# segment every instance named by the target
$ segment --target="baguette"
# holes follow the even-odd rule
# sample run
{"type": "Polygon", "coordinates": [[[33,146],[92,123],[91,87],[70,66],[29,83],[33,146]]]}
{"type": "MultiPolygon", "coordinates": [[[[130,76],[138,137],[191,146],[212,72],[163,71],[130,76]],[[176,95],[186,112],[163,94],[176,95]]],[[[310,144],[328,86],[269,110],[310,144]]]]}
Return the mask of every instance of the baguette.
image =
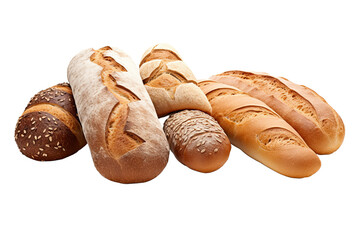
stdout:
{"type": "Polygon", "coordinates": [[[21,153],[30,158],[40,161],[47,161],[63,159],[73,154],[87,144],[83,134],[81,125],[77,116],[77,112],[70,86],[66,83],[62,83],[41,91],[32,97],[25,110],[18,120],[15,131],[15,140],[21,153]]]}
{"type": "Polygon", "coordinates": [[[312,90],[304,86],[298,85],[284,78],[278,78],[262,73],[258,73],[239,71],[229,71],[210,77],[214,80],[226,84],[231,85],[243,91],[253,97],[260,99],[273,109],[291,125],[302,137],[310,148],[319,154],[329,154],[337,150],[341,145],[343,141],[345,133],[345,128],[342,120],[335,110],[320,96],[312,90]]]}
{"type": "Polygon", "coordinates": [[[198,84],[206,95],[212,107],[212,116],[217,120],[228,136],[232,144],[243,150],[246,154],[267,166],[277,172],[286,176],[297,178],[307,177],[317,172],[321,165],[319,158],[306,144],[299,134],[295,130],[267,105],[259,100],[251,97],[245,94],[234,87],[212,81],[203,81],[198,84]]]}
{"type": "Polygon", "coordinates": [[[177,159],[183,164],[194,170],[206,173],[212,172],[223,166],[229,157],[231,146],[229,139],[214,118],[207,114],[198,110],[184,110],[177,113],[171,114],[164,124],[164,130],[172,151],[177,159]]]}
{"type": "Polygon", "coordinates": [[[169,147],[164,133],[148,94],[141,80],[137,67],[125,53],[117,49],[109,47],[104,47],[98,50],[88,49],[81,52],[72,59],[68,68],[68,78],[73,90],[76,103],[86,139],[91,151],[95,166],[104,177],[110,180],[123,183],[135,183],[148,181],[156,177],[163,170],[167,163],[169,154],[169,147]]]}
{"type": "Polygon", "coordinates": [[[196,84],[195,77],[192,72],[184,63],[177,52],[172,46],[165,44],[157,44],[146,51],[143,56],[140,65],[140,73],[147,90],[154,104],[157,113],[160,118],[172,112],[188,109],[196,109],[207,113],[211,113],[211,107],[203,93],[196,84]]]}

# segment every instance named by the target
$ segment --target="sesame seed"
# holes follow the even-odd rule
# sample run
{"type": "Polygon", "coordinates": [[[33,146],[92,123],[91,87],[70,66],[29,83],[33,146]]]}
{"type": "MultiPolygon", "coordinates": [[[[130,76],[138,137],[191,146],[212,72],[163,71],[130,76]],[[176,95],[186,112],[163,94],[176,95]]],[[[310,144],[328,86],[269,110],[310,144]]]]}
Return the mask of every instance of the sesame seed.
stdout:
{"type": "Polygon", "coordinates": [[[47,157],[47,154],[43,153],[43,156],[46,157],[47,157]]]}
{"type": "Polygon", "coordinates": [[[42,119],[45,119],[46,117],[47,116],[43,116],[42,119]]]}
{"type": "Polygon", "coordinates": [[[47,129],[52,130],[54,129],[50,127],[47,129]]]}
{"type": "Polygon", "coordinates": [[[58,147],[54,147],[54,149],[58,149],[58,147]]]}
{"type": "Polygon", "coordinates": [[[34,140],[32,141],[35,146],[35,141],[34,140]]]}
{"type": "Polygon", "coordinates": [[[44,129],[43,132],[44,134],[46,131],[46,129],[44,129]]]}
{"type": "Polygon", "coordinates": [[[22,149],[22,150],[26,150],[24,146],[22,149]]]}
{"type": "Polygon", "coordinates": [[[35,128],[36,127],[32,127],[31,130],[34,130],[35,128]]]}
{"type": "Polygon", "coordinates": [[[221,143],[223,142],[219,139],[215,139],[219,142],[221,143]]]}
{"type": "Polygon", "coordinates": [[[50,135],[49,140],[51,143],[52,141],[52,137],[50,135]]]}
{"type": "Polygon", "coordinates": [[[57,146],[61,145],[59,144],[61,143],[57,142],[57,146]]]}
{"type": "Polygon", "coordinates": [[[46,147],[50,147],[49,144],[45,144],[46,147]]]}
{"type": "Polygon", "coordinates": [[[25,133],[23,134],[26,134],[26,130],[22,131],[25,133]]]}
{"type": "Polygon", "coordinates": [[[204,153],[205,151],[205,149],[203,149],[202,148],[201,153],[204,153]]]}
{"type": "Polygon", "coordinates": [[[33,117],[29,120],[32,121],[33,121],[34,118],[33,117]]]}
{"type": "Polygon", "coordinates": [[[50,122],[50,118],[47,118],[49,122],[50,122]]]}
{"type": "Polygon", "coordinates": [[[218,152],[218,148],[215,148],[214,151],[215,153],[218,152]]]}
{"type": "Polygon", "coordinates": [[[48,134],[46,135],[45,136],[45,137],[49,137],[49,134],[48,134]]]}
{"type": "Polygon", "coordinates": [[[38,151],[37,154],[38,155],[41,153],[38,151]]]}
{"type": "Polygon", "coordinates": [[[26,143],[26,147],[30,146],[29,145],[29,143],[26,143]]]}
{"type": "Polygon", "coordinates": [[[37,121],[33,121],[32,124],[35,124],[36,122],[37,121]]]}
{"type": "Polygon", "coordinates": [[[41,137],[41,135],[39,135],[38,138],[39,140],[41,137]]]}
{"type": "Polygon", "coordinates": [[[199,144],[198,142],[196,146],[199,147],[201,145],[200,141],[199,144]]]}
{"type": "Polygon", "coordinates": [[[54,123],[57,125],[57,124],[56,120],[54,123]]]}
{"type": "Polygon", "coordinates": [[[42,118],[39,118],[39,121],[42,121],[42,118]]]}
{"type": "Polygon", "coordinates": [[[37,136],[34,136],[34,139],[37,140],[37,136]]]}
{"type": "Polygon", "coordinates": [[[62,148],[63,151],[65,151],[65,148],[62,148]]]}
{"type": "Polygon", "coordinates": [[[56,119],[53,117],[52,119],[55,121],[56,119]]]}
{"type": "Polygon", "coordinates": [[[22,135],[21,133],[21,137],[24,137],[23,133],[22,135]]]}
{"type": "Polygon", "coordinates": [[[40,152],[41,151],[45,150],[43,148],[39,148],[40,152]]]}

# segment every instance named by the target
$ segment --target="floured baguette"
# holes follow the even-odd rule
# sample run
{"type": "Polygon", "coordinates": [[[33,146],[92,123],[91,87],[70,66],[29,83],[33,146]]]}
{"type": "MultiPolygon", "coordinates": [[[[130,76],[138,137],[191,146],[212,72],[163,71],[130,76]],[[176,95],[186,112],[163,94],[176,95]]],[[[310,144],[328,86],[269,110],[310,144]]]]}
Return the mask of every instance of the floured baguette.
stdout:
{"type": "Polygon", "coordinates": [[[306,144],[299,134],[286,122],[276,113],[263,102],[248,95],[231,86],[211,81],[203,81],[198,84],[207,97],[212,107],[212,116],[217,120],[228,136],[232,144],[238,147],[248,155],[272,169],[286,176],[299,178],[311,176],[320,169],[321,163],[318,157],[306,144]]]}
{"type": "Polygon", "coordinates": [[[211,107],[203,93],[196,84],[195,77],[190,69],[185,64],[180,57],[178,53],[172,46],[165,44],[157,44],[146,51],[143,56],[140,65],[140,73],[147,90],[152,100],[159,118],[173,112],[188,109],[193,109],[200,110],[207,113],[211,113],[211,107]]]}
{"type": "Polygon", "coordinates": [[[98,50],[88,49],[81,52],[72,59],[68,68],[68,78],[72,88],[81,123],[97,170],[105,177],[113,181],[124,183],[131,183],[144,182],[155,178],[164,168],[168,162],[169,146],[149,96],[141,80],[137,67],[123,51],[109,47],[105,47],[98,50]]]}
{"type": "Polygon", "coordinates": [[[329,154],[337,150],[341,145],[343,141],[345,133],[344,125],[342,120],[335,110],[320,96],[312,90],[304,86],[298,85],[284,78],[277,78],[264,73],[259,73],[239,71],[229,71],[211,77],[213,80],[233,86],[245,92],[251,96],[261,100],[273,109],[291,125],[302,137],[311,149],[312,148],[317,154],[329,154]]]}

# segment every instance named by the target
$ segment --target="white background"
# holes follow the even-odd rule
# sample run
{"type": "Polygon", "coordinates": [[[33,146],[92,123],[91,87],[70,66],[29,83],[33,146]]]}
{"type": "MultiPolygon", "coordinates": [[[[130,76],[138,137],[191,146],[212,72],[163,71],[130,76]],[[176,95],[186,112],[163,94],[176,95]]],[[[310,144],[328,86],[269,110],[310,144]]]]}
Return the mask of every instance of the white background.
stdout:
{"type": "Polygon", "coordinates": [[[360,16],[357,1],[194,1],[143,1],[33,1],[2,1],[0,5],[1,43],[0,59],[2,91],[0,184],[0,239],[241,239],[360,239],[360,210],[360,158],[358,154],[360,129],[359,120],[359,30],[360,16]],[[65,81],[67,65],[72,57],[84,48],[99,48],[106,45],[116,46],[124,50],[138,63],[144,51],[150,46],[163,41],[174,46],[199,79],[228,70],[236,69],[261,71],[288,78],[292,81],[312,88],[325,98],[344,120],[346,128],[346,136],[342,147],[332,155],[320,156],[323,166],[314,176],[304,179],[292,179],[278,174],[247,156],[234,146],[228,161],[221,170],[208,174],[195,172],[182,165],[171,155],[167,166],[157,178],[147,183],[127,185],[112,182],[102,177],[95,169],[87,146],[76,154],[66,159],[52,162],[37,162],[23,156],[18,150],[13,137],[16,122],[31,97],[40,90],[65,81]]]}

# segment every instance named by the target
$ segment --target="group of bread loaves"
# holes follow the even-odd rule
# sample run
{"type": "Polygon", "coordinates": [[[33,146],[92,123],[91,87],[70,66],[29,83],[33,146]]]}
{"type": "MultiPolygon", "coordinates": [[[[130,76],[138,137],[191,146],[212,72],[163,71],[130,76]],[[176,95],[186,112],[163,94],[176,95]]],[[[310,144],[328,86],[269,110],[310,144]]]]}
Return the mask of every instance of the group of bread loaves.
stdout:
{"type": "Polygon", "coordinates": [[[68,83],[59,84],[37,93],[30,101],[17,123],[15,133],[15,140],[21,152],[26,156],[36,160],[45,161],[61,159],[73,154],[88,143],[96,169],[107,179],[123,183],[135,183],[148,181],[160,174],[167,164],[170,149],[178,160],[183,164],[194,170],[202,172],[212,172],[222,167],[229,157],[231,146],[230,142],[251,157],[277,172],[286,176],[298,178],[307,177],[317,172],[321,165],[318,154],[330,154],[339,148],[344,138],[344,125],[340,117],[321,96],[305,86],[298,85],[282,77],[274,77],[264,73],[237,71],[229,71],[213,76],[208,80],[197,80],[175,49],[167,44],[157,44],[145,52],[138,68],[126,53],[116,48],[107,46],[97,50],[89,49],[83,50],[72,59],[68,67],[68,83]],[[158,118],[171,114],[162,127],[158,118]]]}

